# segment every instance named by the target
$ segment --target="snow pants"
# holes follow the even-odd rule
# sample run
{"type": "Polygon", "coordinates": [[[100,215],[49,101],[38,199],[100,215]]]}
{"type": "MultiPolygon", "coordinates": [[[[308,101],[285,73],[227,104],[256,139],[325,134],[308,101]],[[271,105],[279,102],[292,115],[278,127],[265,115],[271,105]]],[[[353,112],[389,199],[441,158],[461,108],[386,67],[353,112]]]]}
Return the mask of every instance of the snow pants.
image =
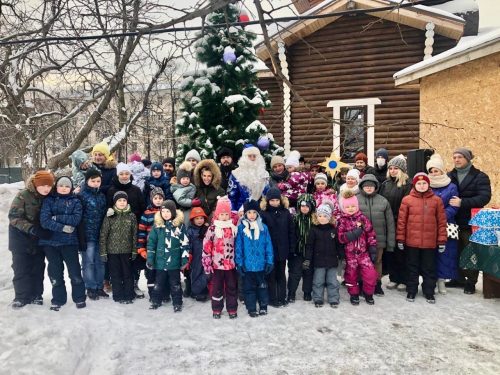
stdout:
{"type": "Polygon", "coordinates": [[[213,274],[212,281],[211,279],[212,284],[211,289],[212,309],[214,313],[221,313],[224,307],[224,295],[226,298],[226,308],[229,313],[236,313],[238,305],[237,299],[238,295],[237,277],[237,273],[235,269],[229,270],[220,270],[216,269],[213,274]]]}
{"type": "Polygon", "coordinates": [[[267,310],[269,299],[266,279],[265,278],[265,274],[262,270],[261,272],[245,272],[243,279],[245,304],[246,308],[249,313],[257,311],[257,301],[259,304],[259,310],[267,310]]]}
{"type": "Polygon", "coordinates": [[[284,304],[286,300],[286,293],[287,283],[285,270],[286,268],[286,260],[278,261],[275,260],[274,267],[272,271],[267,277],[269,292],[269,302],[271,305],[275,305],[279,303],[284,304]]]}
{"type": "Polygon", "coordinates": [[[410,293],[417,294],[419,282],[419,275],[423,276],[422,290],[424,295],[434,295],[434,290],[436,286],[436,249],[422,249],[410,247],[406,247],[405,250],[406,254],[408,275],[407,276],[407,292],[410,293]]]}
{"type": "Polygon", "coordinates": [[[326,285],[328,303],[339,303],[340,299],[340,295],[339,291],[340,287],[340,284],[337,279],[337,268],[332,267],[332,268],[314,268],[313,285],[313,291],[312,295],[314,302],[323,302],[325,285],[326,285]]]}
{"type": "Polygon", "coordinates": [[[359,295],[360,291],[358,281],[360,277],[363,283],[362,287],[365,294],[369,295],[373,295],[377,281],[378,275],[367,251],[360,253],[346,253],[346,258],[345,281],[348,288],[348,293],[351,295],[359,295]]]}
{"type": "Polygon", "coordinates": [[[288,296],[295,298],[296,292],[301,279],[302,277],[302,290],[305,294],[309,294],[312,292],[313,276],[313,270],[311,266],[308,270],[303,270],[302,264],[305,259],[302,255],[298,255],[288,260],[288,269],[289,273],[288,278],[288,296]]]}
{"type": "Polygon", "coordinates": [[[133,276],[132,263],[130,259],[130,254],[108,254],[108,264],[110,277],[113,288],[112,292],[113,296],[113,300],[117,302],[125,300],[132,300],[135,298],[134,287],[134,280],[133,276]]]}
{"type": "Polygon", "coordinates": [[[389,277],[390,281],[399,284],[406,284],[406,274],[407,276],[406,267],[406,256],[405,251],[401,251],[397,247],[387,252],[387,261],[388,265],[389,277]]]}
{"type": "Polygon", "coordinates": [[[33,252],[14,250],[12,252],[12,267],[14,274],[13,283],[15,294],[14,300],[29,304],[35,297],[42,296],[44,289],[43,285],[45,266],[45,256],[42,249],[38,248],[33,252]]]}
{"type": "Polygon", "coordinates": [[[67,294],[64,277],[64,266],[65,264],[71,281],[72,291],[72,300],[76,303],[86,301],[85,286],[82,276],[79,260],[78,249],[78,245],[74,246],[70,245],[68,246],[45,246],[44,249],[48,262],[48,273],[52,286],[52,304],[61,306],[67,303],[67,294]]]}
{"type": "Polygon", "coordinates": [[[155,270],[155,275],[156,277],[154,287],[151,294],[151,298],[154,303],[161,305],[164,297],[166,293],[164,292],[165,285],[169,285],[170,289],[170,293],[172,297],[172,301],[174,306],[179,306],[183,304],[182,295],[182,291],[180,277],[180,270],[155,270]],[[168,284],[166,281],[168,278],[168,284]]]}
{"type": "MultiPolygon", "coordinates": [[[[150,300],[153,300],[153,291],[155,286],[156,280],[156,270],[151,270],[146,268],[145,273],[150,300]]],[[[164,280],[164,284],[162,285],[162,289],[163,293],[162,300],[164,301],[170,297],[170,288],[169,279],[167,276],[164,280]]]]}

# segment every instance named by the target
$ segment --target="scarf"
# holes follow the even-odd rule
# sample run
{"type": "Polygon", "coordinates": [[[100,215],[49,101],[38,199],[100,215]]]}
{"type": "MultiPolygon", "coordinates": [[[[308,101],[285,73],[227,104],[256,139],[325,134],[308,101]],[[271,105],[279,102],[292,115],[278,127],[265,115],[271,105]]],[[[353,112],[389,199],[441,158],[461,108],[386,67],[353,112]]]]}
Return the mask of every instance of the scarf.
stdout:
{"type": "Polygon", "coordinates": [[[299,213],[295,218],[297,228],[298,242],[298,250],[302,256],[305,256],[305,249],[309,234],[312,223],[312,217],[310,213],[306,215],[299,213]]]}
{"type": "Polygon", "coordinates": [[[232,222],[232,220],[221,221],[219,220],[214,220],[213,225],[214,223],[215,229],[215,235],[218,239],[223,238],[224,234],[224,229],[229,228],[230,228],[232,232],[232,236],[235,237],[237,232],[237,228],[232,222]]]}
{"type": "Polygon", "coordinates": [[[260,232],[263,228],[261,222],[260,224],[259,220],[255,220],[251,222],[249,220],[245,219],[241,221],[245,227],[243,231],[246,236],[251,239],[252,239],[251,233],[252,229],[254,231],[254,235],[253,240],[258,240],[260,236],[260,232]]]}
{"type": "Polygon", "coordinates": [[[437,176],[433,176],[429,175],[430,184],[431,188],[440,188],[448,186],[451,182],[451,180],[449,176],[445,174],[437,176]]]}
{"type": "Polygon", "coordinates": [[[459,184],[460,185],[469,172],[472,166],[473,165],[469,162],[467,166],[463,168],[456,168],[457,172],[457,177],[459,184]]]}

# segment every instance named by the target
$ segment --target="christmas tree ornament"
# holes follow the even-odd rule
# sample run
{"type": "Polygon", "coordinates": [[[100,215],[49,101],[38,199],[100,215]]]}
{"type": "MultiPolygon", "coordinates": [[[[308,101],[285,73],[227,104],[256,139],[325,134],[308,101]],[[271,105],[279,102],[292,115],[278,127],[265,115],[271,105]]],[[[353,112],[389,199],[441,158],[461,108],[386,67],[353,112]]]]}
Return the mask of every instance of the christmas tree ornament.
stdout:
{"type": "Polygon", "coordinates": [[[266,136],[260,136],[257,142],[257,146],[260,150],[264,151],[268,149],[270,145],[270,141],[268,137],[266,136]]]}
{"type": "Polygon", "coordinates": [[[319,164],[321,166],[325,168],[326,172],[330,174],[333,178],[335,174],[340,171],[340,168],[347,168],[351,169],[349,165],[340,161],[340,158],[335,155],[335,152],[332,152],[330,156],[326,158],[324,162],[319,164]]]}
{"type": "Polygon", "coordinates": [[[247,14],[246,10],[242,9],[238,17],[238,22],[242,23],[245,22],[249,22],[250,20],[248,13],[247,14]]]}
{"type": "Polygon", "coordinates": [[[259,107],[259,113],[260,115],[264,115],[265,113],[265,108],[261,107],[260,109],[259,107]]]}
{"type": "Polygon", "coordinates": [[[235,52],[233,48],[229,46],[228,46],[224,48],[223,61],[227,64],[231,64],[235,62],[236,60],[236,56],[235,52]]]}

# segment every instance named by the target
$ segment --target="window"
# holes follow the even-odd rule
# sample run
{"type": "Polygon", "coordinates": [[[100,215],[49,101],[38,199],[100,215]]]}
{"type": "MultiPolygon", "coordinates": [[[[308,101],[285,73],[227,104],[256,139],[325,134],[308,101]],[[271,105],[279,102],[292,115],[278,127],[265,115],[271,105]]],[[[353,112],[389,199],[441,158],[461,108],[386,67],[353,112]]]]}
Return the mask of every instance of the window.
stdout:
{"type": "Polygon", "coordinates": [[[374,146],[375,134],[374,130],[375,110],[375,105],[382,104],[379,98],[365,98],[363,99],[337,100],[328,102],[327,106],[333,108],[333,149],[336,155],[345,161],[350,162],[354,161],[355,154],[362,151],[367,154],[369,164],[374,166],[374,146]]]}

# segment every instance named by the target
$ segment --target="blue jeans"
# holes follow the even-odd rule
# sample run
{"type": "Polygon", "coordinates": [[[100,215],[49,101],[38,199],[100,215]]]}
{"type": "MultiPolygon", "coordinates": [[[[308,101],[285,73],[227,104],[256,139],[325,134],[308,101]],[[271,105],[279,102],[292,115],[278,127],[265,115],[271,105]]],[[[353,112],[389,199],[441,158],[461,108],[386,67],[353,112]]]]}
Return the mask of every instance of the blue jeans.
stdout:
{"type": "Polygon", "coordinates": [[[325,284],[326,283],[328,303],[338,303],[340,299],[339,288],[340,290],[340,284],[337,279],[337,268],[314,268],[313,285],[313,291],[312,295],[314,302],[323,302],[323,299],[325,284]]]}
{"type": "Polygon", "coordinates": [[[260,310],[267,310],[267,306],[269,302],[269,297],[266,279],[264,272],[245,272],[243,279],[245,301],[245,305],[249,313],[256,312],[256,304],[258,300],[260,310]]]}
{"type": "Polygon", "coordinates": [[[99,250],[99,243],[92,241],[87,243],[86,251],[81,253],[82,255],[82,261],[83,279],[85,283],[85,287],[88,289],[103,289],[104,271],[104,264],[101,260],[99,250]]]}
{"type": "Polygon", "coordinates": [[[72,290],[72,298],[75,303],[82,302],[86,300],[85,287],[81,273],[81,269],[78,254],[78,246],[68,245],[70,246],[47,246],[43,248],[48,261],[47,271],[52,285],[52,303],[61,306],[67,302],[67,294],[64,277],[64,265],[66,265],[71,282],[72,290]]]}

